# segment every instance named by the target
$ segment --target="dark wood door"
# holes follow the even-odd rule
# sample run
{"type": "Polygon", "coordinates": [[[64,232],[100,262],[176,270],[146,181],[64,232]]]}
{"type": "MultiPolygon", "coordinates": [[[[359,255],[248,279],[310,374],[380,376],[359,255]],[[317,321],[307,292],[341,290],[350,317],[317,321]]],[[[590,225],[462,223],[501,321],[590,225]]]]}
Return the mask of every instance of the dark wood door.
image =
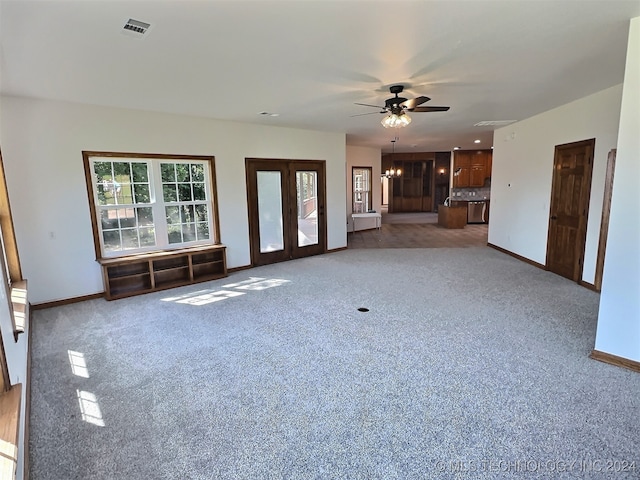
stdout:
{"type": "Polygon", "coordinates": [[[254,266],[263,265],[306,256],[319,254],[326,252],[325,181],[325,161],[315,161],[266,159],[246,159],[246,173],[251,259],[254,266]]]}
{"type": "Polygon", "coordinates": [[[580,281],[582,275],[592,171],[595,139],[556,146],[555,150],[550,209],[546,265],[547,269],[553,272],[577,282],[580,281]]]}

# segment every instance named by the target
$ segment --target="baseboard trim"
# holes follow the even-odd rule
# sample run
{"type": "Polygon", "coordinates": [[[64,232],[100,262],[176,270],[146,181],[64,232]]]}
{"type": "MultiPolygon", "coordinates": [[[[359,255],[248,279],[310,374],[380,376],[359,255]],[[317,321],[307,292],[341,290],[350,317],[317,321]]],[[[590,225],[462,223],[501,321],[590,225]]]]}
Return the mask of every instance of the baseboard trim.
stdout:
{"type": "Polygon", "coordinates": [[[71,304],[95,299],[104,298],[104,292],[99,293],[77,297],[54,301],[34,304],[31,304],[31,310],[37,310],[49,308],[71,304]]]}
{"type": "Polygon", "coordinates": [[[546,271],[546,266],[522,256],[488,242],[487,245],[488,246],[499,251],[531,265],[546,271]]]}
{"type": "Polygon", "coordinates": [[[594,349],[589,356],[593,359],[599,361],[634,371],[635,372],[640,373],[640,362],[639,362],[604,352],[599,351],[594,349]]]}
{"type": "Polygon", "coordinates": [[[600,291],[595,285],[585,281],[581,280],[577,283],[582,286],[588,289],[599,293],[600,291]]]}
{"type": "Polygon", "coordinates": [[[349,248],[346,245],[345,247],[341,247],[327,250],[326,253],[333,253],[346,250],[349,248]]]}
{"type": "Polygon", "coordinates": [[[32,331],[33,323],[31,320],[31,311],[30,309],[27,328],[27,344],[26,371],[25,386],[26,390],[25,401],[25,414],[24,437],[24,443],[23,474],[25,479],[29,479],[30,464],[29,461],[29,448],[30,426],[31,398],[31,374],[32,352],[32,331]]]}
{"type": "Polygon", "coordinates": [[[238,267],[228,268],[227,271],[228,273],[232,273],[236,272],[253,268],[253,266],[249,264],[249,265],[242,266],[238,267]]]}

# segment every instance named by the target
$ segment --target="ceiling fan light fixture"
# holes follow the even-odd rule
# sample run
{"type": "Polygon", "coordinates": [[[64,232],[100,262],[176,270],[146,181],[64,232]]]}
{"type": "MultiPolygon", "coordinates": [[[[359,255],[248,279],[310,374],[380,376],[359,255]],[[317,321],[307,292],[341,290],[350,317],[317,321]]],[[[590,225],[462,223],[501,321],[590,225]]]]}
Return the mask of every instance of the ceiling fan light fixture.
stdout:
{"type": "Polygon", "coordinates": [[[411,123],[411,118],[407,113],[402,113],[399,115],[393,113],[384,117],[381,122],[382,126],[386,128],[401,128],[406,126],[411,123]]]}

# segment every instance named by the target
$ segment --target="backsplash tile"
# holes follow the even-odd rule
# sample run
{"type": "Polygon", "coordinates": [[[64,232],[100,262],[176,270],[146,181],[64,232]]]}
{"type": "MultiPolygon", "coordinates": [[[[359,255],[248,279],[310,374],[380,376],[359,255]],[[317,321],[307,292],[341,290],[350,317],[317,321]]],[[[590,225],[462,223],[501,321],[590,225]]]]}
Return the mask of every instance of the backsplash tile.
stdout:
{"type": "Polygon", "coordinates": [[[453,188],[451,191],[450,197],[452,201],[475,201],[490,200],[490,193],[491,189],[489,185],[484,187],[453,188]]]}

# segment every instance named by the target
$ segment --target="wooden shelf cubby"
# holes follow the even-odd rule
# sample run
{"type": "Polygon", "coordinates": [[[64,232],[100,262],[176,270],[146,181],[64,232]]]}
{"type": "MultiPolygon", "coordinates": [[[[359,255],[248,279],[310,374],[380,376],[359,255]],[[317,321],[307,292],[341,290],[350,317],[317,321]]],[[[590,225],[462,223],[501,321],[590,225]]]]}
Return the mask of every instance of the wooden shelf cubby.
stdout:
{"type": "Polygon", "coordinates": [[[153,252],[117,258],[102,258],[98,260],[102,267],[105,290],[105,297],[109,300],[210,280],[227,276],[226,259],[226,247],[222,245],[203,246],[169,251],[153,252]]]}

